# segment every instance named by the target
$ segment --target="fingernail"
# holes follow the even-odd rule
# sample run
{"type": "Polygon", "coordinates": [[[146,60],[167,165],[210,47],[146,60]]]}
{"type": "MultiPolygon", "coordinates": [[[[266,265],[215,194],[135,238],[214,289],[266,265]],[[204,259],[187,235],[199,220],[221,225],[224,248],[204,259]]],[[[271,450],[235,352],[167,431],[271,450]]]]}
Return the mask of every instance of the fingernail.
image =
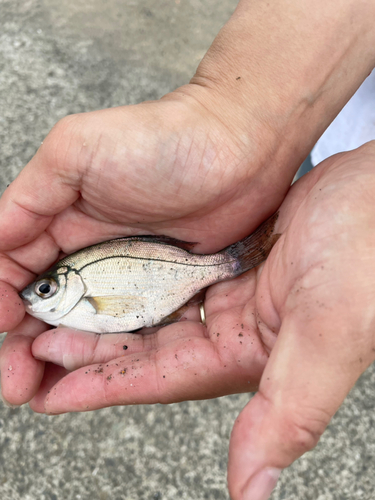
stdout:
{"type": "Polygon", "coordinates": [[[270,468],[270,467],[261,470],[252,477],[249,482],[246,486],[243,492],[243,500],[267,500],[271,494],[276,485],[282,470],[275,468],[270,468]]]}
{"type": "Polygon", "coordinates": [[[4,406],[8,408],[15,409],[19,407],[21,405],[13,405],[6,400],[0,392],[0,398],[4,406]]]}
{"type": "Polygon", "coordinates": [[[69,371],[73,371],[77,368],[77,364],[75,358],[72,354],[63,354],[63,360],[62,358],[63,363],[62,363],[64,368],[69,371]]]}

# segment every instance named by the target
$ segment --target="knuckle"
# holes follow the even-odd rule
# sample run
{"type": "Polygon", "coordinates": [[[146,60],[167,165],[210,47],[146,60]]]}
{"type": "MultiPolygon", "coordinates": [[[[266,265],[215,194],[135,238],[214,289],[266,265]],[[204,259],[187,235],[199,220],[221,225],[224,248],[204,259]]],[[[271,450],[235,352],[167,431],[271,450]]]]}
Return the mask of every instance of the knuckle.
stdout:
{"type": "Polygon", "coordinates": [[[81,133],[82,129],[80,115],[70,115],[63,118],[56,123],[43,142],[40,152],[48,163],[50,168],[60,172],[60,171],[64,172],[67,168],[76,165],[77,150],[82,141],[81,133]]]}
{"type": "Polygon", "coordinates": [[[175,402],[173,396],[169,391],[165,383],[164,379],[162,375],[163,372],[161,364],[162,359],[158,355],[158,351],[154,354],[150,354],[150,360],[153,359],[152,363],[154,366],[154,392],[155,396],[154,401],[159,404],[169,404],[175,402]]]}
{"type": "Polygon", "coordinates": [[[82,363],[85,365],[93,364],[99,359],[100,361],[101,357],[102,345],[104,341],[102,335],[95,335],[95,337],[89,337],[93,341],[90,344],[85,342],[83,346],[84,352],[83,350],[82,363]]]}
{"type": "Polygon", "coordinates": [[[54,144],[60,144],[71,140],[71,136],[76,132],[77,122],[77,115],[69,115],[59,120],[53,127],[49,133],[46,139],[45,143],[47,146],[51,146],[54,144]]]}
{"type": "Polygon", "coordinates": [[[300,456],[306,452],[311,450],[315,447],[329,422],[330,418],[326,412],[317,410],[305,409],[304,413],[298,412],[283,420],[281,432],[280,434],[285,446],[292,452],[294,456],[300,456]]]}

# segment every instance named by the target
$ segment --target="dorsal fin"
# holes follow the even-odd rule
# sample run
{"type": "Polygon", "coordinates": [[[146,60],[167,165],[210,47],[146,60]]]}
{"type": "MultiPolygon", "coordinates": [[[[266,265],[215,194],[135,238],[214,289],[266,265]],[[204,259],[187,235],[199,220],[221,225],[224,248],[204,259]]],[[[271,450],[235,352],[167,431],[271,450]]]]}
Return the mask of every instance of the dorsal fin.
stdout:
{"type": "Polygon", "coordinates": [[[173,246],[189,251],[190,251],[198,244],[195,242],[188,242],[173,238],[168,236],[162,235],[143,235],[139,236],[134,236],[129,238],[139,241],[150,242],[161,243],[173,246]]]}

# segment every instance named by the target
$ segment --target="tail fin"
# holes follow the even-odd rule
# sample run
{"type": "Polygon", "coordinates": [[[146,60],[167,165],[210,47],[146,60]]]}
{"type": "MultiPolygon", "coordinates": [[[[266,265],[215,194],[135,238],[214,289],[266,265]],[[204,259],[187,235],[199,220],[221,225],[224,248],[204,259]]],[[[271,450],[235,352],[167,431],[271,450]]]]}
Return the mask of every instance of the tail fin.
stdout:
{"type": "Polygon", "coordinates": [[[239,264],[238,275],[255,267],[265,261],[274,245],[281,235],[279,234],[273,234],[275,223],[278,218],[279,212],[276,213],[263,222],[253,233],[242,240],[227,247],[223,252],[225,252],[237,260],[239,264]]]}

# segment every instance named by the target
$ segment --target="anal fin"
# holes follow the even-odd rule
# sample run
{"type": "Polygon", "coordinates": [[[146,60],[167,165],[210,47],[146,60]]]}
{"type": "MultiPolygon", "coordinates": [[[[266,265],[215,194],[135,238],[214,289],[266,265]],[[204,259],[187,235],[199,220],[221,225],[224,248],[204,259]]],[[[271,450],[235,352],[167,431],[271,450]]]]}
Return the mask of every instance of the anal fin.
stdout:
{"type": "Polygon", "coordinates": [[[206,291],[206,287],[202,290],[201,290],[195,295],[185,304],[181,307],[164,318],[160,322],[152,326],[164,326],[180,321],[183,316],[192,305],[196,305],[204,302],[205,295],[206,291]]]}

